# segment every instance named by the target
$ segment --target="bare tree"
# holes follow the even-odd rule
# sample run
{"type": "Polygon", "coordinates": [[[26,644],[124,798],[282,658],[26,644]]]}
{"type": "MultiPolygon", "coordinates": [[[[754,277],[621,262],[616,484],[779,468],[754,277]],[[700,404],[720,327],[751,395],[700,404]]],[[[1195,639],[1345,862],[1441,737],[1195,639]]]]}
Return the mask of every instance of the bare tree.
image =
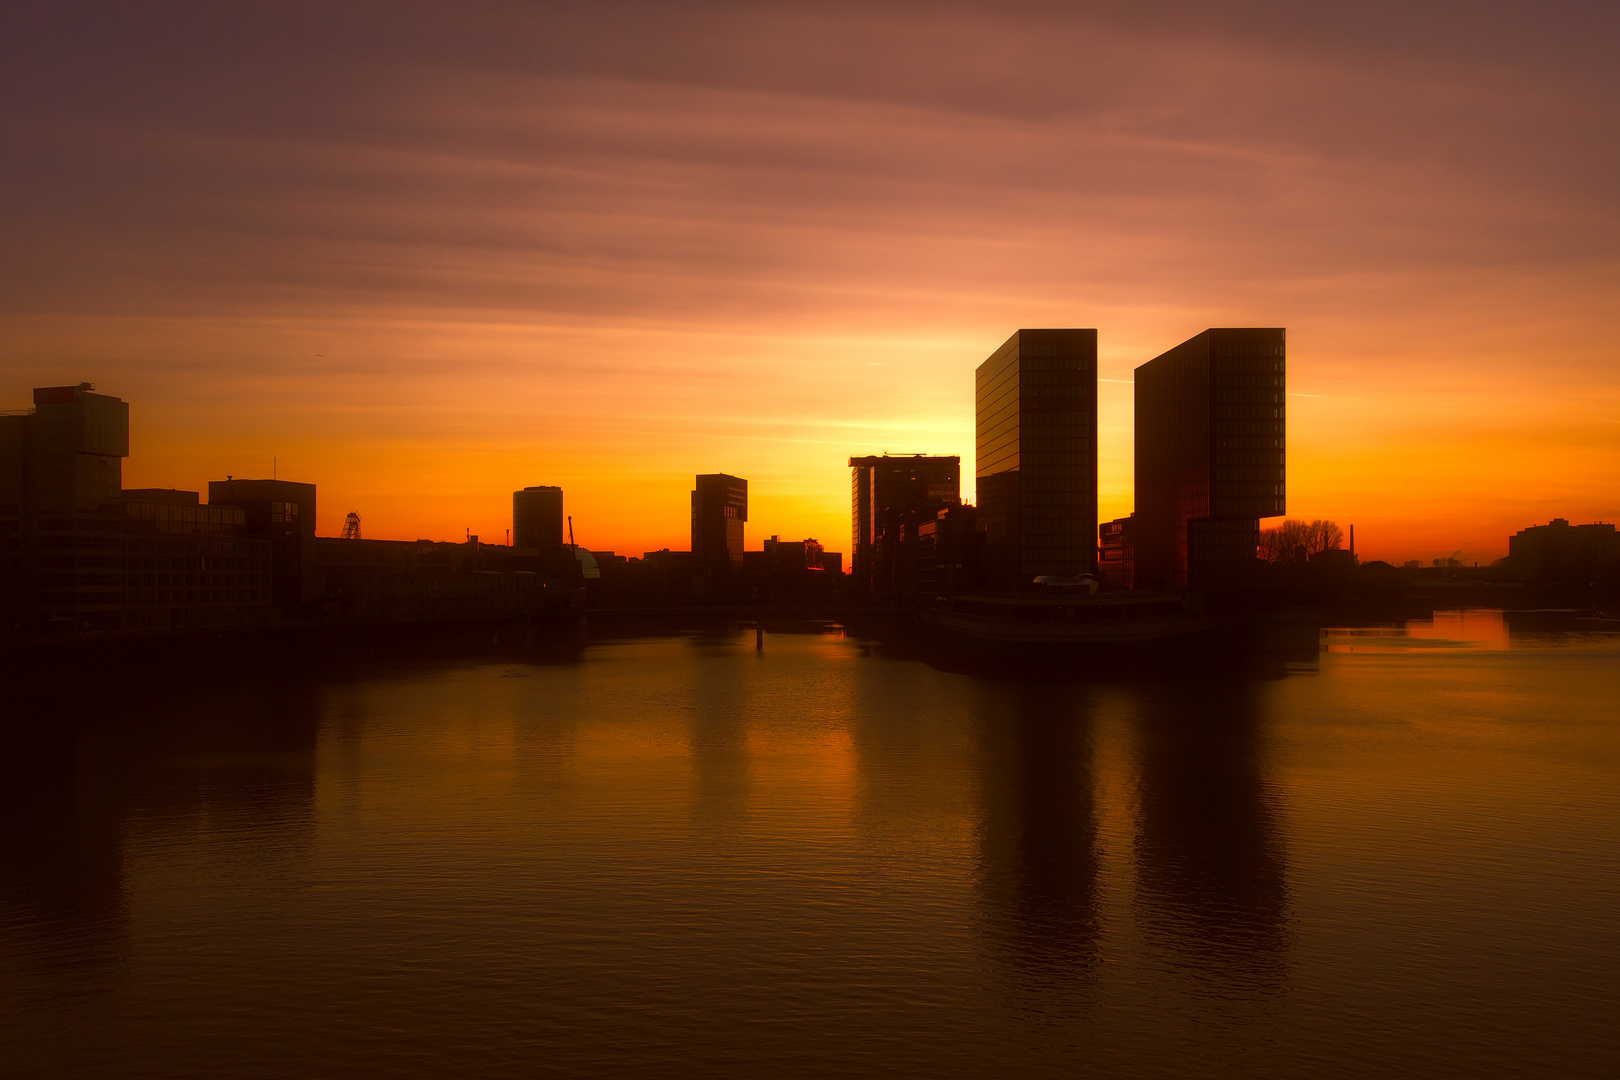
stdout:
{"type": "Polygon", "coordinates": [[[1265,561],[1279,565],[1291,565],[1302,563],[1312,555],[1322,551],[1341,547],[1344,533],[1335,522],[1319,519],[1308,522],[1289,519],[1275,527],[1263,530],[1260,535],[1259,556],[1265,561]]]}
{"type": "Polygon", "coordinates": [[[1343,532],[1336,522],[1316,518],[1310,523],[1306,546],[1308,554],[1315,554],[1323,551],[1341,548],[1343,540],[1343,532]]]}

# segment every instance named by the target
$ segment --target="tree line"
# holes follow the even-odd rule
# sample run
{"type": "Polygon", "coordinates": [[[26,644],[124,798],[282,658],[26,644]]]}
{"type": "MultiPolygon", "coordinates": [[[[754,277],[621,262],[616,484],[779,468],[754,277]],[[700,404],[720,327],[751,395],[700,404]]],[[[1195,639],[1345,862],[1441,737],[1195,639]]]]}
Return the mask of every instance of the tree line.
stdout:
{"type": "Polygon", "coordinates": [[[1275,527],[1262,530],[1260,534],[1258,554],[1263,561],[1279,565],[1290,565],[1303,563],[1312,555],[1342,546],[1343,532],[1338,524],[1329,520],[1318,519],[1308,522],[1297,520],[1286,520],[1275,527]]]}

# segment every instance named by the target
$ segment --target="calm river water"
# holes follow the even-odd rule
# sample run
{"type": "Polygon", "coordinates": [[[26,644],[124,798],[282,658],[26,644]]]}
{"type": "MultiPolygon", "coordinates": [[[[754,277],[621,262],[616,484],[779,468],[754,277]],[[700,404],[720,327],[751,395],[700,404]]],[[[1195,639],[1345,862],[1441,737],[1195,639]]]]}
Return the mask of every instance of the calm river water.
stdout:
{"type": "Polygon", "coordinates": [[[832,633],[770,634],[757,652],[752,629],[593,644],[577,662],[420,665],[317,680],[189,692],[40,746],[7,750],[0,867],[0,1073],[29,1076],[850,1075],[1614,1076],[1620,1073],[1620,635],[1509,632],[1498,612],[1464,612],[1394,631],[1331,633],[1318,663],[1269,678],[1085,684],[1016,683],[949,674],[832,633]]]}

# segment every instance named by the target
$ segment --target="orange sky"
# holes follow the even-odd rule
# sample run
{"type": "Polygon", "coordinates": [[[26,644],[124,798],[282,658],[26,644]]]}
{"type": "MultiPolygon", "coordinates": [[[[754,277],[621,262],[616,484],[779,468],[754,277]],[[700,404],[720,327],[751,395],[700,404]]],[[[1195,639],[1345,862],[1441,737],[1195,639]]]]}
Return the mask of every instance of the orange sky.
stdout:
{"type": "Polygon", "coordinates": [[[126,484],[202,488],[211,477],[278,474],[319,484],[322,533],[356,509],[368,537],[502,538],[514,486],[561,483],[582,544],[631,552],[686,545],[691,474],[724,470],[750,479],[749,547],[773,532],[848,550],[848,455],[883,451],[958,453],[972,475],[972,368],[1019,326],[1099,327],[1103,517],[1131,509],[1131,368],[1209,325],[1285,325],[1290,333],[1289,511],[1354,524],[1364,557],[1501,556],[1509,533],[1534,521],[1620,519],[1620,152],[1613,10],[1595,5],[1466,5],[1378,5],[1309,15],[1282,4],[1001,7],[813,5],[366,5],[16,5],[0,15],[0,127],[11,150],[0,176],[0,408],[25,405],[30,386],[89,379],[133,406],[126,484]]]}

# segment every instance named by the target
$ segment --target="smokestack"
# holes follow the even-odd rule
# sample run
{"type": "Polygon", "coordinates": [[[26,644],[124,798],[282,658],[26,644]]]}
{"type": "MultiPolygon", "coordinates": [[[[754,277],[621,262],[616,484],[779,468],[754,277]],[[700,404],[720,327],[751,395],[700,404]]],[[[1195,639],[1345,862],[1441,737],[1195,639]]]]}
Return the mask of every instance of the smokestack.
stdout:
{"type": "Polygon", "coordinates": [[[1349,550],[1353,561],[1355,552],[1355,540],[1354,525],[1350,524],[1349,543],[1349,550]]]}

